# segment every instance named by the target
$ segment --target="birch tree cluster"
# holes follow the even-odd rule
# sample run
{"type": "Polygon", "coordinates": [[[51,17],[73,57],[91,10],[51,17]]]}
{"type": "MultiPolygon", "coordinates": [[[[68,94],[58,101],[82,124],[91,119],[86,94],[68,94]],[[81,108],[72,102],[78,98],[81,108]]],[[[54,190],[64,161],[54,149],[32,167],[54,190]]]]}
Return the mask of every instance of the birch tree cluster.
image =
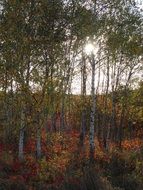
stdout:
{"type": "Polygon", "coordinates": [[[134,1],[112,0],[46,0],[30,0],[26,1],[14,0],[1,0],[0,3],[0,121],[0,130],[1,140],[5,143],[16,143],[17,147],[18,157],[20,160],[24,160],[24,147],[26,140],[34,134],[36,139],[36,158],[42,158],[41,136],[41,132],[44,128],[48,134],[56,132],[63,133],[74,129],[80,132],[79,143],[84,150],[84,144],[85,136],[89,134],[90,160],[93,160],[96,149],[95,138],[101,143],[106,152],[110,149],[110,143],[114,141],[121,149],[122,140],[126,138],[132,138],[135,122],[140,124],[143,120],[143,105],[141,100],[142,94],[142,78],[143,64],[142,66],[143,40],[143,18],[134,1]],[[88,43],[92,43],[97,51],[86,55],[85,47],[88,43]],[[75,94],[74,87],[78,88],[78,94],[75,94]]]}

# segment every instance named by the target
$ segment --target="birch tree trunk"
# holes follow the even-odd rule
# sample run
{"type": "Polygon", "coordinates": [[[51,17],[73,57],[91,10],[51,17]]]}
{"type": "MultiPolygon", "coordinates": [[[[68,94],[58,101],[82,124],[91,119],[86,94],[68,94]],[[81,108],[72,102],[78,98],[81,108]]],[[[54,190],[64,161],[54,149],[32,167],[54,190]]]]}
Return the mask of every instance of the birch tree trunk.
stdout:
{"type": "Polygon", "coordinates": [[[86,129],[86,110],[85,105],[86,89],[86,81],[87,77],[86,72],[86,62],[85,58],[83,54],[83,49],[82,52],[82,59],[81,74],[81,80],[82,78],[81,87],[81,91],[82,101],[81,99],[82,103],[82,109],[81,122],[81,126],[80,139],[80,143],[81,147],[84,147],[85,131],[86,129]]]}
{"type": "Polygon", "coordinates": [[[63,92],[62,96],[61,107],[61,111],[60,124],[61,131],[64,131],[65,129],[65,112],[64,114],[65,106],[65,96],[63,92]]]}
{"type": "MultiPolygon", "coordinates": [[[[100,113],[100,109],[99,111],[97,104],[97,100],[96,102],[96,114],[95,118],[97,122],[95,127],[95,131],[97,135],[97,138],[100,139],[101,137],[100,138],[101,134],[101,126],[100,113]]],[[[99,91],[100,82],[101,76],[100,78],[101,74],[101,68],[100,63],[99,61],[98,72],[98,78],[97,76],[98,79],[96,91],[96,97],[98,95],[99,91]]]]}
{"type": "Polygon", "coordinates": [[[111,100],[112,104],[111,119],[110,127],[111,133],[110,132],[111,136],[111,139],[114,141],[116,141],[117,128],[116,121],[116,98],[115,100],[116,96],[115,98],[116,94],[115,95],[116,91],[116,86],[117,88],[116,83],[117,83],[116,80],[116,64],[115,62],[112,66],[111,71],[111,89],[112,87],[111,100]]]}
{"type": "Polygon", "coordinates": [[[37,142],[36,146],[37,150],[37,159],[40,159],[41,157],[41,151],[42,153],[41,148],[41,131],[39,127],[38,126],[37,133],[37,142]]]}
{"type": "Polygon", "coordinates": [[[90,131],[89,135],[90,149],[90,161],[93,162],[94,160],[95,145],[94,141],[94,137],[95,123],[95,112],[96,104],[95,89],[95,63],[94,56],[92,53],[92,58],[91,62],[92,68],[92,74],[91,89],[91,95],[92,101],[91,108],[90,123],[90,131]]]}
{"type": "Polygon", "coordinates": [[[108,115],[107,104],[108,96],[109,82],[109,58],[107,61],[107,83],[105,95],[104,108],[103,124],[103,146],[106,151],[108,151],[108,147],[109,133],[109,129],[107,115],[108,115]]]}
{"type": "Polygon", "coordinates": [[[36,117],[37,123],[36,121],[37,129],[37,133],[36,146],[37,159],[40,159],[42,154],[41,147],[41,131],[40,122],[40,118],[39,114],[41,113],[37,112],[37,119],[36,117]]]}
{"type": "Polygon", "coordinates": [[[23,151],[24,147],[24,138],[25,124],[25,112],[23,111],[25,111],[23,107],[21,110],[21,122],[20,126],[21,124],[20,128],[19,141],[19,148],[18,157],[21,162],[24,158],[24,149],[23,151]]]}

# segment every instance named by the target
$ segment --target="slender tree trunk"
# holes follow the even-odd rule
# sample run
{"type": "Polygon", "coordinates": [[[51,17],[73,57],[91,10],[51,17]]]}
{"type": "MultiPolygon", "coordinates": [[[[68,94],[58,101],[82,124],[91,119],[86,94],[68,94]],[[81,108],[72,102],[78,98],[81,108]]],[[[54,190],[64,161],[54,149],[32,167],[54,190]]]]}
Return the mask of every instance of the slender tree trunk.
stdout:
{"type": "Polygon", "coordinates": [[[54,113],[56,112],[52,113],[51,120],[51,130],[55,132],[56,132],[56,113],[54,113]]]}
{"type": "Polygon", "coordinates": [[[61,131],[64,131],[65,129],[65,112],[64,114],[65,108],[65,96],[63,93],[62,98],[61,107],[61,111],[60,124],[61,131]]]}
{"type": "Polygon", "coordinates": [[[82,110],[81,121],[81,125],[80,140],[80,144],[83,149],[84,147],[85,131],[86,129],[86,112],[85,105],[86,101],[85,103],[86,99],[86,81],[87,77],[86,72],[86,62],[83,51],[82,49],[82,60],[81,75],[81,91],[82,101],[81,99],[82,103],[82,110]]]}
{"type": "Polygon", "coordinates": [[[129,132],[129,136],[128,138],[130,141],[133,137],[133,125],[131,120],[129,120],[128,123],[129,132]]]}
{"type": "Polygon", "coordinates": [[[41,157],[41,131],[39,127],[37,130],[37,146],[36,144],[37,152],[37,159],[40,159],[41,157]]]}
{"type": "Polygon", "coordinates": [[[19,141],[19,150],[18,157],[21,162],[24,158],[24,149],[23,151],[24,147],[24,140],[25,126],[25,112],[24,108],[22,108],[21,113],[21,124],[20,128],[19,141]]]}
{"type": "Polygon", "coordinates": [[[122,145],[123,133],[123,126],[124,120],[125,108],[123,104],[122,112],[121,113],[120,124],[118,130],[118,137],[117,135],[118,142],[118,146],[120,150],[122,149],[122,145]]]}
{"type": "Polygon", "coordinates": [[[95,123],[95,113],[96,103],[95,88],[95,63],[94,56],[92,53],[92,63],[91,61],[92,67],[92,77],[91,92],[92,103],[91,108],[90,123],[90,131],[89,135],[90,149],[90,161],[93,162],[94,160],[95,145],[94,140],[95,123]]]}
{"type": "Polygon", "coordinates": [[[72,72],[71,74],[68,86],[68,97],[67,101],[68,105],[68,115],[66,123],[67,128],[69,131],[72,130],[71,117],[71,99],[72,95],[71,97],[72,93],[71,91],[72,79],[72,72]]]}
{"type": "Polygon", "coordinates": [[[9,127],[10,129],[9,122],[9,113],[8,98],[8,91],[7,93],[8,85],[8,74],[6,69],[5,73],[5,77],[4,90],[4,98],[5,96],[4,101],[4,106],[5,114],[5,118],[6,124],[5,122],[6,128],[4,131],[5,131],[4,134],[5,132],[4,137],[4,143],[7,144],[7,142],[9,134],[9,127]]]}
{"type": "Polygon", "coordinates": [[[111,82],[112,84],[112,92],[111,96],[112,106],[111,121],[110,126],[111,133],[111,137],[112,141],[114,141],[115,143],[116,139],[117,130],[116,119],[116,107],[115,96],[117,85],[114,83],[117,83],[116,78],[116,63],[112,65],[112,74],[111,72],[112,78],[111,82]]]}
{"type": "MultiPolygon", "coordinates": [[[[101,126],[100,113],[100,109],[99,111],[97,104],[97,100],[96,103],[96,117],[95,115],[96,119],[97,123],[96,122],[95,131],[96,133],[99,140],[100,140],[101,130],[101,126]]],[[[98,79],[96,91],[96,97],[98,97],[100,83],[101,75],[101,70],[100,63],[99,61],[98,74],[98,78],[97,76],[98,79]]]]}
{"type": "Polygon", "coordinates": [[[112,114],[111,123],[112,127],[111,125],[112,129],[112,135],[111,133],[112,137],[112,140],[116,142],[117,138],[116,140],[117,131],[116,118],[116,108],[115,97],[115,93],[113,90],[112,95],[112,114]]]}
{"type": "Polygon", "coordinates": [[[107,61],[107,83],[105,95],[104,110],[103,125],[103,146],[106,151],[108,151],[108,143],[109,137],[108,133],[109,135],[109,130],[107,117],[108,113],[107,106],[108,95],[109,81],[109,58],[107,61]]]}
{"type": "Polygon", "coordinates": [[[36,146],[37,159],[40,159],[42,154],[41,145],[41,131],[40,122],[40,118],[39,114],[40,114],[38,111],[37,115],[37,119],[36,117],[37,121],[36,123],[37,127],[37,133],[36,146]]]}
{"type": "Polygon", "coordinates": [[[81,128],[80,139],[80,143],[81,147],[85,148],[84,147],[84,142],[85,136],[86,122],[86,110],[84,110],[82,111],[81,124],[81,128]]]}
{"type": "Polygon", "coordinates": [[[11,78],[10,84],[11,86],[10,85],[11,88],[9,92],[8,93],[8,100],[7,104],[8,102],[7,109],[7,120],[8,124],[7,133],[7,138],[8,142],[11,142],[12,131],[13,127],[13,104],[14,106],[13,101],[13,94],[14,96],[13,91],[13,83],[12,85],[13,81],[11,78]]]}

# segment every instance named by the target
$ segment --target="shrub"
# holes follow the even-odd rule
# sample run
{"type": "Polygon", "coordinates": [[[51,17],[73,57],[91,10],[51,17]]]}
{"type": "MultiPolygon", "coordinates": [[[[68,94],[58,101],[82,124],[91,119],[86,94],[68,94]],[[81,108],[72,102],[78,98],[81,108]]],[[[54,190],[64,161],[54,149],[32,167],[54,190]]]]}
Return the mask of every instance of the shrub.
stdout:
{"type": "Polygon", "coordinates": [[[22,181],[14,180],[4,180],[0,179],[0,190],[28,190],[28,188],[22,181]]]}
{"type": "Polygon", "coordinates": [[[123,188],[126,190],[136,190],[140,188],[141,180],[142,182],[141,166],[143,163],[142,161],[137,162],[138,154],[135,152],[116,152],[118,151],[114,152],[113,151],[109,165],[107,167],[107,175],[113,185],[118,187],[123,188]]]}

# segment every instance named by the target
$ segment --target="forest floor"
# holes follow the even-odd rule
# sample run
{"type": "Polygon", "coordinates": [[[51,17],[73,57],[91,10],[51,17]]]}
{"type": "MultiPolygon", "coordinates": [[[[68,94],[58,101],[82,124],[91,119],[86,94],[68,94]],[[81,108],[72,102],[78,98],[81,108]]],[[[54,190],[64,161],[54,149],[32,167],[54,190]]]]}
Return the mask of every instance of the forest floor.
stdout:
{"type": "Polygon", "coordinates": [[[17,190],[44,190],[48,189],[77,190],[101,190],[121,188],[127,190],[143,190],[143,141],[138,138],[130,140],[124,140],[122,144],[122,151],[117,149],[114,143],[110,144],[110,149],[108,153],[104,151],[99,142],[95,138],[95,162],[91,165],[89,162],[89,151],[88,136],[85,140],[84,148],[79,147],[79,133],[76,131],[72,131],[63,134],[57,133],[46,134],[44,130],[42,133],[42,158],[39,160],[36,159],[36,149],[35,151],[36,144],[34,136],[28,139],[24,150],[24,159],[21,163],[17,158],[18,153],[17,150],[17,145],[13,144],[0,144],[0,190],[14,189],[17,190]]]}

